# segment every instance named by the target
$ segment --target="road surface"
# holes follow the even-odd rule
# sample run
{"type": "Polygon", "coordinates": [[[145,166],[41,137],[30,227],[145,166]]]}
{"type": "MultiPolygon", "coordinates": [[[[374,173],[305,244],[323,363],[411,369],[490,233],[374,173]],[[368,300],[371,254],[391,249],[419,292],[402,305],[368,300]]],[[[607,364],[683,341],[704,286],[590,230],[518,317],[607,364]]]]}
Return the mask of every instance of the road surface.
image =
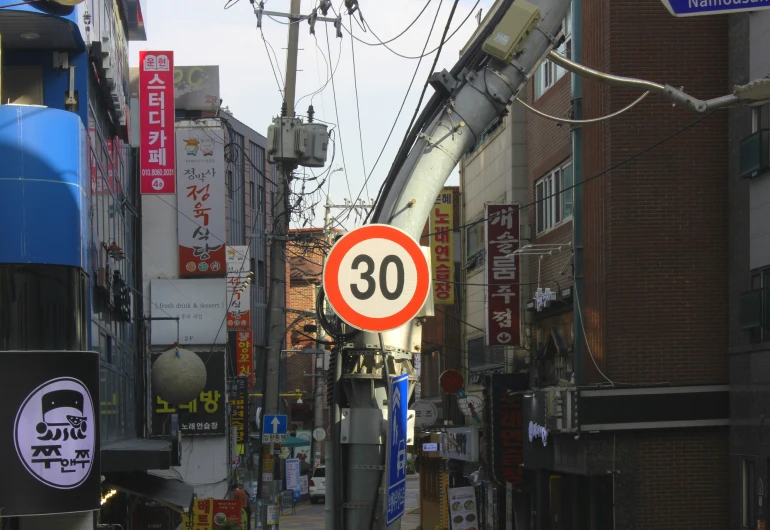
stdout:
{"type": "MultiPolygon", "coordinates": [[[[312,505],[307,502],[297,506],[296,514],[292,515],[286,513],[280,517],[280,530],[325,530],[325,509],[323,504],[312,505]]],[[[406,515],[402,519],[401,530],[413,530],[419,526],[419,476],[415,474],[407,477],[406,504],[406,515]]]]}

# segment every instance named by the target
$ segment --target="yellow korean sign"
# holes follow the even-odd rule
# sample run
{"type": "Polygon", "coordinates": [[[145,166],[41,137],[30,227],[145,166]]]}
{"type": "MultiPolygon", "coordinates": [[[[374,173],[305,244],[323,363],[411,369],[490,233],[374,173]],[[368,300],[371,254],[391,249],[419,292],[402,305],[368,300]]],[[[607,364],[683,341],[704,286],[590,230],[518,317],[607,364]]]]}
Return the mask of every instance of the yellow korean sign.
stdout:
{"type": "Polygon", "coordinates": [[[434,305],[450,305],[454,304],[455,287],[454,282],[454,240],[453,190],[444,188],[432,207],[430,217],[430,231],[431,265],[432,271],[434,305]]]}

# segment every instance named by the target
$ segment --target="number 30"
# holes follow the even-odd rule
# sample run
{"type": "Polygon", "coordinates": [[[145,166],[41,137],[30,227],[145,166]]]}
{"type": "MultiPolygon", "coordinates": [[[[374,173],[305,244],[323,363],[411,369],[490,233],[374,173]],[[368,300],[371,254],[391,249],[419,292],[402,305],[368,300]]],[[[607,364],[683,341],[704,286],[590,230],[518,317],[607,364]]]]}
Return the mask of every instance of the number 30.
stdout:
{"type": "MultiPolygon", "coordinates": [[[[391,301],[399,298],[403,291],[404,285],[404,266],[402,261],[397,255],[388,255],[382,261],[379,273],[379,284],[381,293],[384,298],[391,301]],[[396,268],[396,285],[394,290],[390,291],[387,284],[387,274],[388,268],[392,263],[396,268]]],[[[373,277],[374,272],[376,267],[373,259],[367,255],[359,255],[352,261],[352,268],[357,271],[361,264],[366,264],[366,270],[361,273],[361,279],[365,280],[367,284],[367,288],[363,291],[355,284],[350,285],[352,293],[358,300],[368,300],[374,295],[377,285],[373,277]]]]}

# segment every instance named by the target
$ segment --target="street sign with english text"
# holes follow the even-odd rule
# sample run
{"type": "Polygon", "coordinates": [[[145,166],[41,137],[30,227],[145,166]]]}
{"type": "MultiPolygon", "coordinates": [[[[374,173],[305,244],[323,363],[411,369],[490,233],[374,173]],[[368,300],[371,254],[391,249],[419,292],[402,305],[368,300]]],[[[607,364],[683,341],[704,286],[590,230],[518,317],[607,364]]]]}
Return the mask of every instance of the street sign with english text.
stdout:
{"type": "Polygon", "coordinates": [[[388,525],[403,516],[405,510],[406,490],[406,460],[408,396],[408,373],[391,378],[389,398],[389,419],[387,459],[387,480],[386,523],[388,525]]]}
{"type": "Polygon", "coordinates": [[[770,0],[661,0],[670,13],[677,17],[684,17],[710,15],[725,14],[746,11],[755,11],[759,10],[770,9],[770,0]]]}

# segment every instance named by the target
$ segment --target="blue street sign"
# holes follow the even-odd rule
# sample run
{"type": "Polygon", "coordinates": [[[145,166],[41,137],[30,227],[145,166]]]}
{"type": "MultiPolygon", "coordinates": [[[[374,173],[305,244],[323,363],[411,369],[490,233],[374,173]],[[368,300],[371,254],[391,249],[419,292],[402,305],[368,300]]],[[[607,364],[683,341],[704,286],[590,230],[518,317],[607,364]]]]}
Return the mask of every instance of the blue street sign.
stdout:
{"type": "Polygon", "coordinates": [[[770,0],[661,0],[670,13],[677,17],[699,16],[717,14],[722,14],[745,11],[753,11],[766,9],[770,9],[770,0]]]}
{"type": "Polygon", "coordinates": [[[387,462],[388,484],[386,508],[386,526],[401,518],[405,511],[406,485],[406,462],[407,456],[406,447],[408,400],[408,374],[404,374],[391,378],[389,400],[389,421],[387,462]]]}
{"type": "Polygon", "coordinates": [[[272,443],[279,443],[285,440],[287,432],[287,415],[264,415],[263,428],[262,432],[263,436],[263,442],[272,443]]]}

